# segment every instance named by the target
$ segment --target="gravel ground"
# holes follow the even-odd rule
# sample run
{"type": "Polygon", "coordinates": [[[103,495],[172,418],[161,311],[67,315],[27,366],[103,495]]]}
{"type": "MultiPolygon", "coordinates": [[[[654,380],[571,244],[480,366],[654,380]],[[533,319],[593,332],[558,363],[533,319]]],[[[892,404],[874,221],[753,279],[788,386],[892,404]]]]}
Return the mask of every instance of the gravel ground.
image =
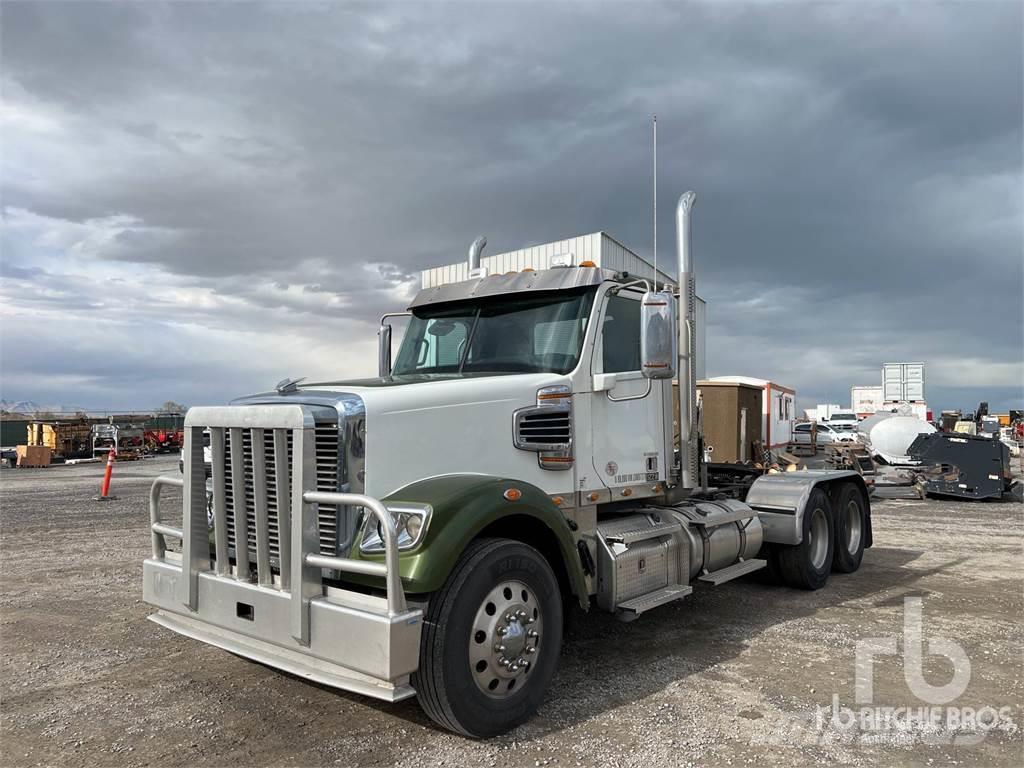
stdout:
{"type": "MultiPolygon", "coordinates": [[[[113,489],[119,501],[93,502],[102,465],[0,471],[2,495],[0,554],[2,635],[0,761],[4,765],[432,765],[483,766],[814,765],[1024,765],[1023,732],[1006,726],[974,735],[941,729],[844,730],[829,723],[833,704],[854,708],[854,647],[859,639],[903,635],[905,597],[922,597],[925,641],[945,638],[962,646],[970,660],[970,683],[947,707],[996,707],[1022,727],[1024,574],[1021,564],[1024,504],[890,499],[873,502],[875,544],[857,575],[834,575],[825,589],[811,594],[770,586],[752,577],[718,587],[699,585],[692,596],[623,625],[603,614],[582,615],[571,624],[556,681],[536,718],[505,737],[482,743],[437,730],[412,701],[386,705],[319,687],[170,633],[145,620],[150,611],[141,601],[141,564],[149,549],[146,496],[153,475],[177,470],[172,457],[117,466],[113,489]]],[[[905,683],[903,655],[879,658],[875,671],[873,706],[928,707],[905,683]]],[[[924,676],[936,687],[951,680],[953,666],[941,656],[925,655],[924,676]]]]}

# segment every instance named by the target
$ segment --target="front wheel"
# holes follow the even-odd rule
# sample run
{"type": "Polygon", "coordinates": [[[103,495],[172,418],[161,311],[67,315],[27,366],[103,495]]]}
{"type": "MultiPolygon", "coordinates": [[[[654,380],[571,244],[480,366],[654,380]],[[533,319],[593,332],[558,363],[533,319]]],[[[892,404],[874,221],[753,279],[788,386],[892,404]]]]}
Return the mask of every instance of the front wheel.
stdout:
{"type": "Polygon", "coordinates": [[[508,731],[528,719],[540,705],[555,670],[560,651],[563,617],[558,581],[546,559],[533,547],[509,539],[486,539],[472,543],[460,557],[442,589],[431,598],[422,633],[419,669],[411,678],[421,707],[438,725],[470,737],[486,738],[508,731]]]}
{"type": "Polygon", "coordinates": [[[775,545],[776,565],[782,581],[788,586],[815,591],[825,585],[832,567],[834,556],[833,514],[827,493],[816,487],[810,494],[804,511],[802,527],[802,542],[793,546],[775,545]]]}

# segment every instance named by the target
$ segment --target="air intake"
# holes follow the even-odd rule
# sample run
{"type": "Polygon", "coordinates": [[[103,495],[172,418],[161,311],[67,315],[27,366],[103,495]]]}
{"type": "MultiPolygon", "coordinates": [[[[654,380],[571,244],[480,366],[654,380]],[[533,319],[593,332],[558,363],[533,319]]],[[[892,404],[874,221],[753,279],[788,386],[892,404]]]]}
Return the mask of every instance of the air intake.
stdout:
{"type": "Polygon", "coordinates": [[[548,450],[568,447],[571,443],[571,414],[568,408],[545,406],[519,411],[516,423],[516,447],[529,450],[548,450]]]}
{"type": "Polygon", "coordinates": [[[571,390],[567,386],[559,385],[538,390],[536,405],[516,410],[513,415],[513,440],[515,448],[538,453],[538,463],[543,469],[559,470],[570,469],[573,463],[572,445],[573,441],[571,390]]]}

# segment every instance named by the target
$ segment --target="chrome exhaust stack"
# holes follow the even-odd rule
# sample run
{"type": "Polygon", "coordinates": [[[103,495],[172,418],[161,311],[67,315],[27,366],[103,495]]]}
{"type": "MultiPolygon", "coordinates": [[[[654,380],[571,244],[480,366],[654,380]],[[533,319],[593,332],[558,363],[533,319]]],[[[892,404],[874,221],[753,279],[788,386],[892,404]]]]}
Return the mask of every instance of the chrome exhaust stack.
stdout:
{"type": "Polygon", "coordinates": [[[484,248],[486,246],[487,240],[485,236],[480,236],[473,241],[469,249],[468,256],[468,261],[469,279],[486,275],[481,275],[481,255],[484,248]]]}
{"type": "Polygon", "coordinates": [[[678,367],[679,385],[678,389],[680,449],[681,487],[687,489],[695,488],[699,485],[696,411],[695,346],[696,308],[695,278],[691,248],[691,216],[696,197],[694,191],[687,191],[679,199],[676,210],[676,229],[680,300],[679,322],[678,367]]]}

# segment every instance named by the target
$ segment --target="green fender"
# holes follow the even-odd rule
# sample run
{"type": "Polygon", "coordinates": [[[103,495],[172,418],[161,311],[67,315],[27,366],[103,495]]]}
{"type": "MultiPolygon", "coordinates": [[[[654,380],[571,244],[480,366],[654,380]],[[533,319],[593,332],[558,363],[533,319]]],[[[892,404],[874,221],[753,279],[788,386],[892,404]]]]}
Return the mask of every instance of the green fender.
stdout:
{"type": "MultiPolygon", "coordinates": [[[[466,546],[492,523],[511,516],[527,516],[538,520],[555,536],[571,589],[584,609],[589,608],[589,593],[574,536],[564,515],[547,494],[533,485],[512,479],[481,475],[458,474],[442,476],[414,482],[381,499],[385,503],[411,502],[431,505],[433,511],[423,540],[413,549],[400,552],[400,574],[406,592],[410,594],[431,593],[441,588],[466,546]],[[510,487],[519,490],[522,496],[514,501],[507,500],[503,495],[510,487]]],[[[360,531],[349,555],[351,559],[384,561],[383,554],[365,554],[359,551],[360,531]]],[[[346,574],[344,579],[368,585],[383,587],[383,580],[346,574]]]]}

